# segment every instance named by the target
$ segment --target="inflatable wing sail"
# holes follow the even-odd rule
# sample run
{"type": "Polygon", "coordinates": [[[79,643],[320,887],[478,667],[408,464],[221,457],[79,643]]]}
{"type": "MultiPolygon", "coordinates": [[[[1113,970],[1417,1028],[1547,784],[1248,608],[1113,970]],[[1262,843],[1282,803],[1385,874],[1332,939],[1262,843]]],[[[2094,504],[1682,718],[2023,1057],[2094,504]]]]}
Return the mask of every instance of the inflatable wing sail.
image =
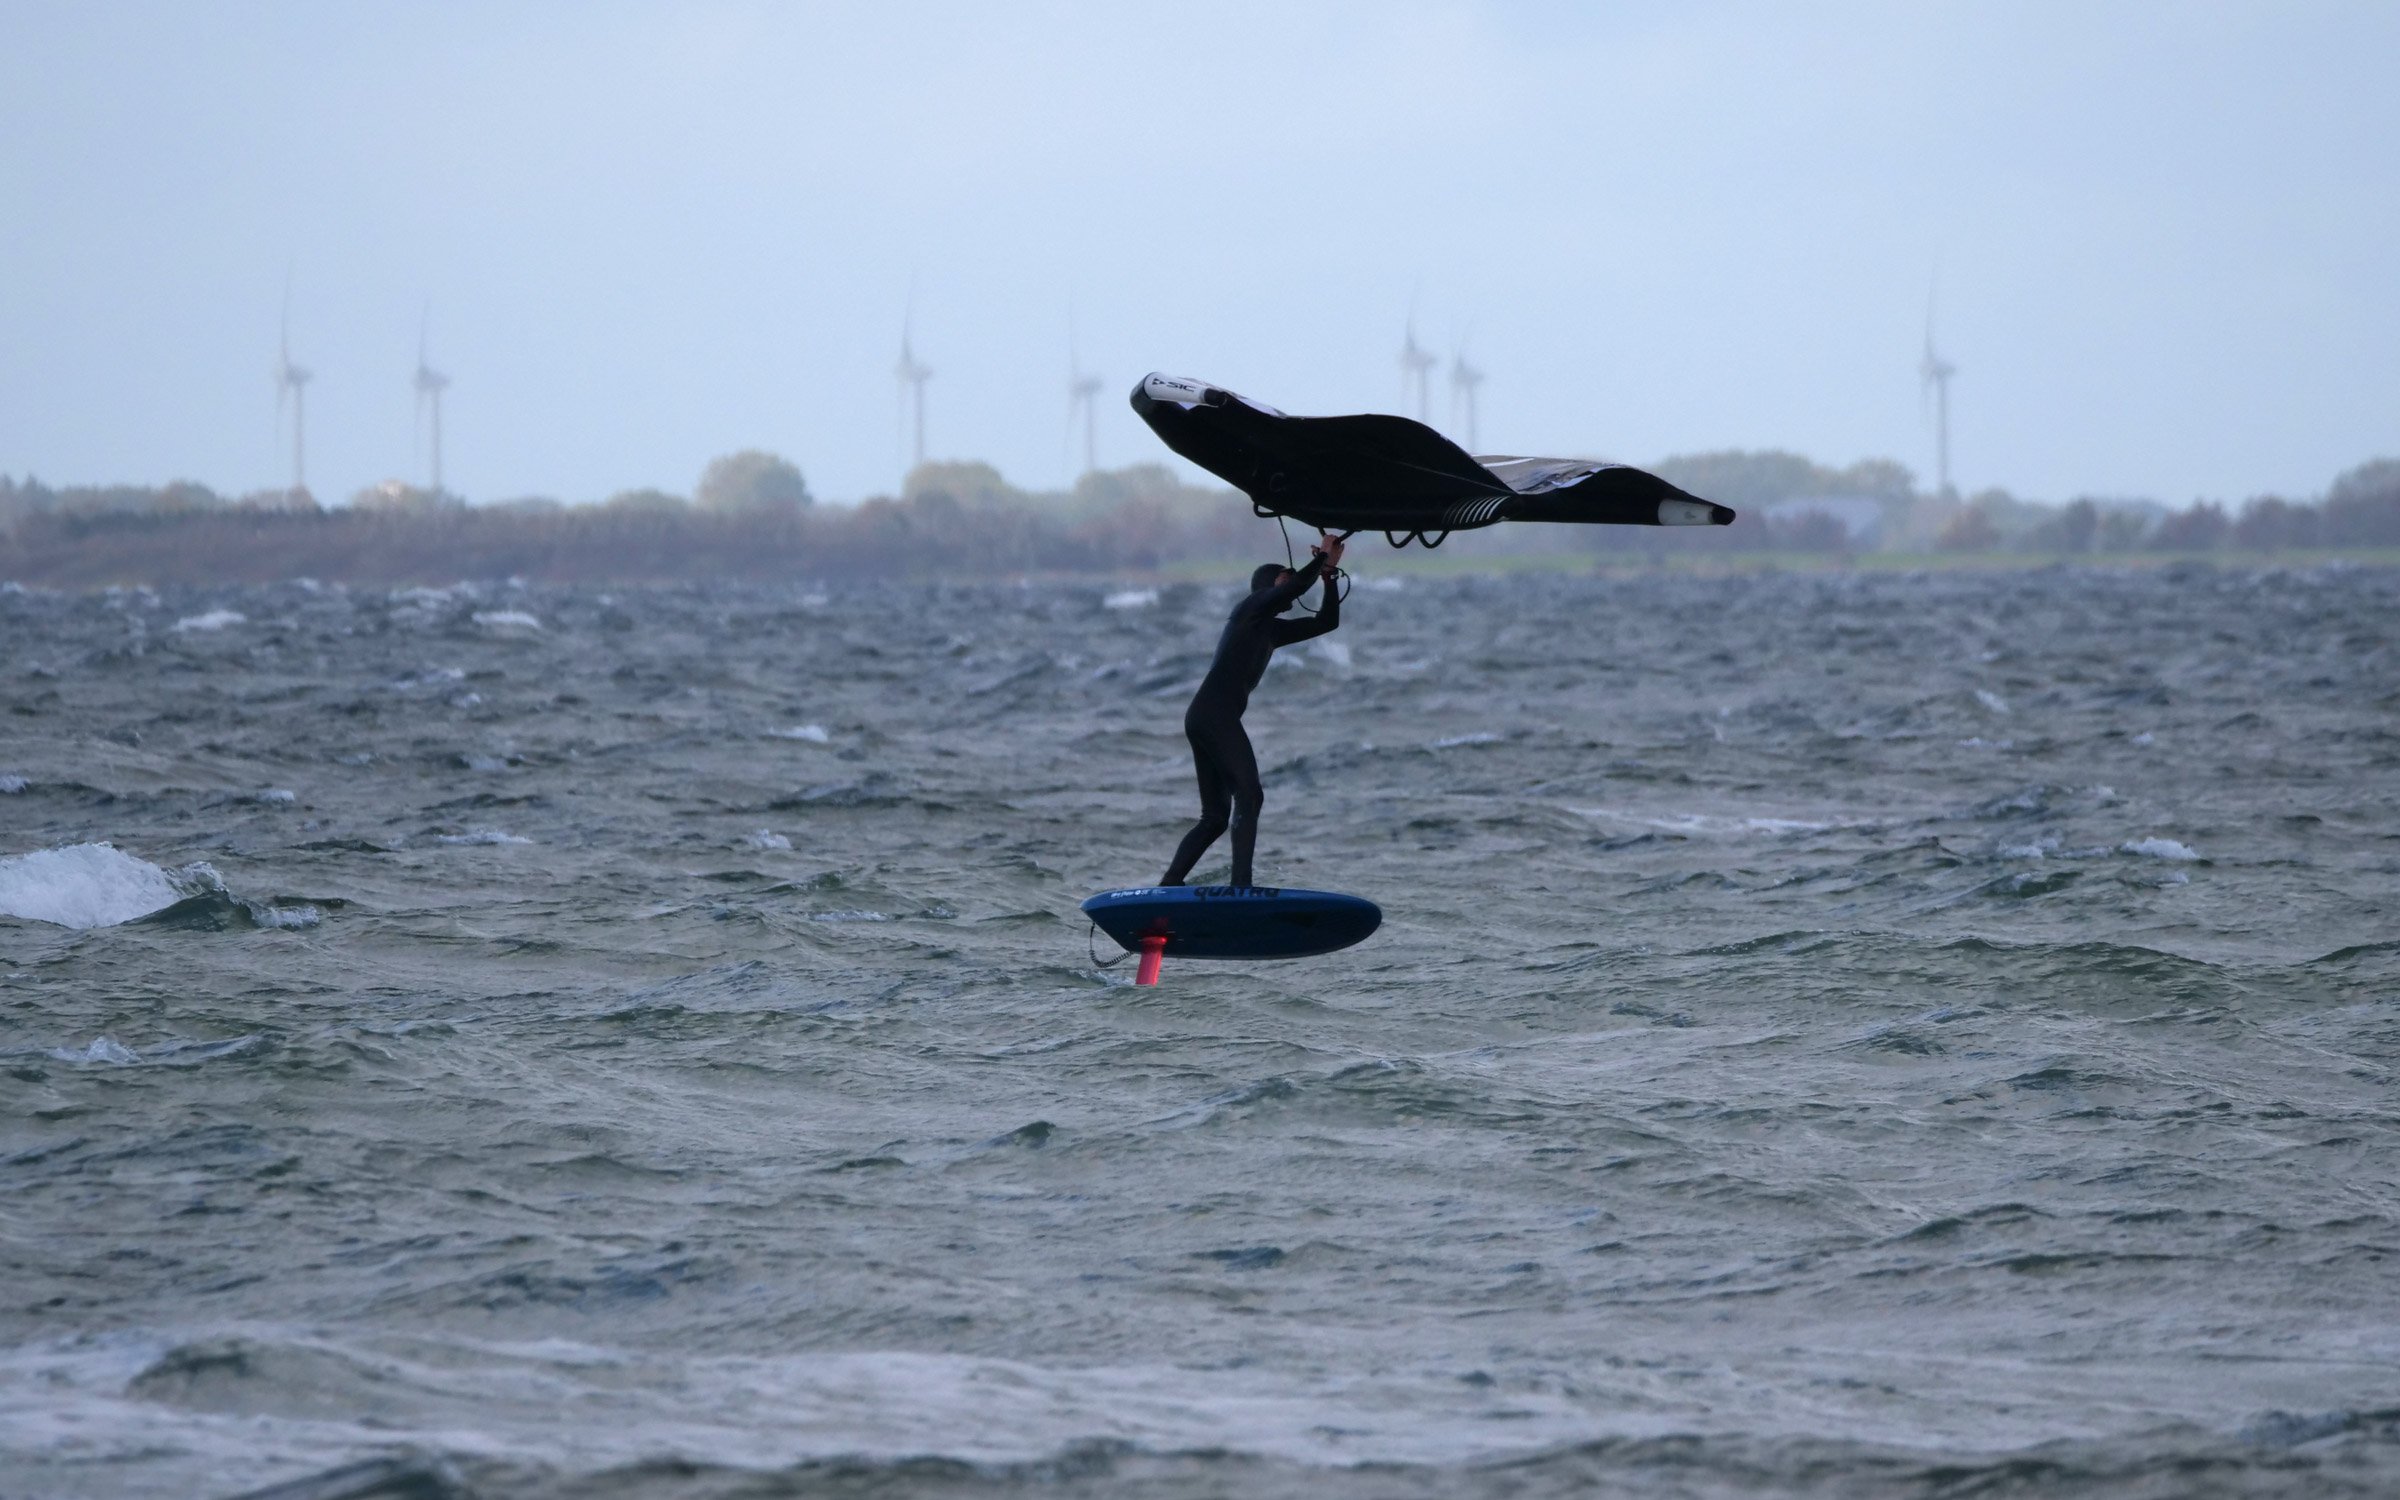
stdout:
{"type": "Polygon", "coordinates": [[[1627,466],[1575,460],[1470,455],[1430,427],[1396,415],[1293,417],[1234,393],[1193,381],[1153,373],[1134,389],[1130,404],[1168,447],[1243,491],[1261,515],[1285,516],[1328,531],[1382,530],[1397,546],[1413,539],[1434,547],[1450,532],[1514,521],[1649,525],[1730,525],[1735,511],[1689,495],[1661,478],[1627,466]]]}

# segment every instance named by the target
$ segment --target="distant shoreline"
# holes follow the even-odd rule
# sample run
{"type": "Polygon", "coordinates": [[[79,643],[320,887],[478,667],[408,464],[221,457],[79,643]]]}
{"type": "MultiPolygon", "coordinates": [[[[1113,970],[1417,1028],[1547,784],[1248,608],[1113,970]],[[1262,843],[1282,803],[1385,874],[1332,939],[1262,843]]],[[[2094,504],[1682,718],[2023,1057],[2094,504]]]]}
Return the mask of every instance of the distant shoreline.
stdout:
{"type": "MultiPolygon", "coordinates": [[[[2307,567],[2334,564],[2380,567],[2400,567],[2400,547],[2251,552],[2235,550],[2178,552],[2136,551],[2080,554],[1877,552],[1847,554],[1750,551],[1715,554],[1681,552],[1648,559],[1596,553],[1509,553],[1447,556],[1412,548],[1396,560],[1401,572],[1429,576],[1541,572],[1623,574],[1666,572],[1700,576],[1795,572],[1806,573],[2007,572],[2069,567],[2109,570],[2149,570],[2195,564],[2224,568],[2307,567]]],[[[1379,546],[1371,555],[1354,541],[1348,564],[1354,569],[1395,560],[1379,546]]],[[[1174,577],[1208,577],[1208,570],[1195,566],[1163,570],[1174,577]]]]}
{"type": "MultiPolygon", "coordinates": [[[[435,585],[466,579],[609,585],[951,580],[1062,577],[1173,579],[1232,577],[1304,547],[1310,529],[1261,519],[1237,492],[1187,485],[1159,464],[1088,473],[1070,493],[1018,491],[984,463],[928,464],[913,472],[905,494],[842,507],[812,503],[796,469],[771,455],[746,451],[710,465],[697,501],[639,490],[590,507],[531,501],[472,507],[450,494],[390,486],[330,510],[299,489],[226,501],[194,485],[64,490],[0,481],[0,579],[53,588],[264,583],[305,578],[368,587],[435,585]]],[[[2146,569],[2192,562],[2278,567],[2400,563],[2400,460],[2375,460],[2339,477],[2322,500],[2298,504],[2263,496],[2234,512],[2208,501],[2177,511],[2086,499],[2051,508],[1992,493],[1968,499],[1916,495],[1896,466],[1868,462],[1833,472],[1786,453],[1699,454],[1667,465],[1693,492],[1722,496],[1742,512],[1734,528],[1504,525],[1458,533],[1439,550],[1389,550],[1374,531],[1355,537],[1355,566],[1371,574],[1887,572],[2020,570],[2065,565],[2146,569]],[[1784,500],[1794,489],[1874,480],[1881,499],[1784,500]]]]}
{"type": "MultiPolygon", "coordinates": [[[[842,583],[1017,583],[1022,580],[1229,584],[1283,550],[1282,534],[1243,516],[1201,535],[1094,535],[1069,528],[1037,528],[1002,546],[986,535],[862,539],[827,528],[749,528],[738,526],[595,526],[563,540],[434,533],[391,521],[243,526],[229,518],[153,518],[26,546],[21,535],[0,535],[0,589],[94,594],[110,588],[215,588],[315,581],[356,589],[515,581],[573,588],[688,588],[692,586],[838,586],[842,583]]],[[[1468,578],[1472,576],[1763,576],[1767,574],[1991,574],[2048,569],[2152,571],[2196,564],[2213,569],[2314,569],[2318,566],[2400,566],[2400,546],[2192,552],[1799,552],[1708,547],[1724,534],[1596,538],[1599,528],[1550,528],[1575,540],[1552,550],[1516,550],[1523,537],[1497,528],[1435,550],[1394,550],[1372,534],[1353,538],[1349,567],[1362,578],[1468,578]]]]}

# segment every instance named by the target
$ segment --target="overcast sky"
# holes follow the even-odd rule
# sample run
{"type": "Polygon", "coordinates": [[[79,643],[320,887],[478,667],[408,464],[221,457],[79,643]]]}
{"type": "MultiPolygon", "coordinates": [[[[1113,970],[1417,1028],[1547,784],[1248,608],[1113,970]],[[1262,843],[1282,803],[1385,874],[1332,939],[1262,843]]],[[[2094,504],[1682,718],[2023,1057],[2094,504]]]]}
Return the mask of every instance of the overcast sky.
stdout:
{"type": "MultiPolygon", "coordinates": [[[[2382,3],[1352,4],[156,4],[0,2],[0,472],[59,484],[192,478],[229,493],[287,482],[271,374],[287,273],[292,357],[308,368],[309,482],[322,499],[426,470],[409,384],[428,307],[433,364],[449,373],[447,479],[473,499],[690,488],[709,457],[754,445],[786,454],[833,500],[894,489],[904,462],[894,368],[904,317],[927,364],[932,455],[989,459],[1024,486],[1061,485],[1081,460],[1068,434],[1069,329],[1101,377],[1100,462],[1166,458],[1123,401],[1150,368],[1208,378],[1294,412],[1407,410],[1397,358],[1404,329],[1483,368],[1481,448],[1645,460],[1716,447],[1790,447],[1829,463],[1890,455],[1929,475],[1934,444],[1917,377],[1930,293],[1954,381],[1955,479],[2036,497],[2312,495],[2357,461],[2400,452],[2400,6],[2382,3]]],[[[1463,441],[1442,380],[1432,415],[1463,441]]]]}

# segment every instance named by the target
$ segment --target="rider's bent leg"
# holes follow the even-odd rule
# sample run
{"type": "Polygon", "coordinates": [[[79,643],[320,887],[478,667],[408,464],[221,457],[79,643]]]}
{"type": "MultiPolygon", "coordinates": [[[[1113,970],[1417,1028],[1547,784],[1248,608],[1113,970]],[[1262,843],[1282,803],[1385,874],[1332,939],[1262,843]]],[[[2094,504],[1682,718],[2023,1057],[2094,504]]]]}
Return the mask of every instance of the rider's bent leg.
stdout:
{"type": "Polygon", "coordinates": [[[1187,721],[1187,734],[1192,741],[1201,801],[1201,819],[1185,834],[1161,883],[1166,886],[1181,885],[1207,849],[1226,831],[1235,801],[1235,790],[1218,768],[1205,733],[1187,721]]]}

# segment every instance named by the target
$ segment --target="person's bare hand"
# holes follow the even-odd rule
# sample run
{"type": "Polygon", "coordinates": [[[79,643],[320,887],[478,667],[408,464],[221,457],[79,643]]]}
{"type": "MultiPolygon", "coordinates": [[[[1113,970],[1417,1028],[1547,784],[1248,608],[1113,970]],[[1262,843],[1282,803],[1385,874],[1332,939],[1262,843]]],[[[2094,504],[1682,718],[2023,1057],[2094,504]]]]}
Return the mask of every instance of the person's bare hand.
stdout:
{"type": "Polygon", "coordinates": [[[1312,549],[1324,557],[1328,567],[1338,567],[1344,553],[1345,545],[1343,539],[1324,533],[1321,543],[1312,549]]]}

